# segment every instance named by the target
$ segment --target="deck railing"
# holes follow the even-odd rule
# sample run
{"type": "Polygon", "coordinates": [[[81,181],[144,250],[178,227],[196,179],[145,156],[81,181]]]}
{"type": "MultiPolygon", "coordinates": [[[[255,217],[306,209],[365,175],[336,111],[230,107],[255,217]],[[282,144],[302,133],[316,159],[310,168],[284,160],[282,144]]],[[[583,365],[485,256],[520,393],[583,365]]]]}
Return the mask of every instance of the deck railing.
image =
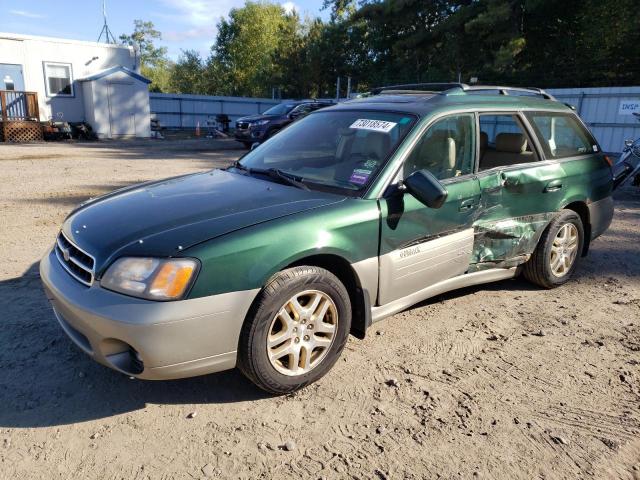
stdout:
{"type": "Polygon", "coordinates": [[[13,121],[39,121],[39,111],[37,93],[33,92],[6,90],[0,90],[0,104],[1,118],[2,122],[13,121]]]}

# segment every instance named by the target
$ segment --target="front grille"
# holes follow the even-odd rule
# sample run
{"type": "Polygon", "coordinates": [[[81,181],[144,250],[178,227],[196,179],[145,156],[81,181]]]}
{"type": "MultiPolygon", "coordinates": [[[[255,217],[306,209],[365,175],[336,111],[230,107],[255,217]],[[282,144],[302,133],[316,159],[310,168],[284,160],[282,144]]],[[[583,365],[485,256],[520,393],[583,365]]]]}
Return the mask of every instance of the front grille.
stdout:
{"type": "Polygon", "coordinates": [[[249,127],[249,123],[247,122],[236,122],[236,128],[242,130],[246,129],[249,127]]]}
{"type": "Polygon", "coordinates": [[[56,256],[59,261],[66,271],[77,280],[85,285],[90,286],[92,285],[94,278],[95,259],[72,243],[60,232],[57,238],[56,244],[54,248],[56,256]]]}

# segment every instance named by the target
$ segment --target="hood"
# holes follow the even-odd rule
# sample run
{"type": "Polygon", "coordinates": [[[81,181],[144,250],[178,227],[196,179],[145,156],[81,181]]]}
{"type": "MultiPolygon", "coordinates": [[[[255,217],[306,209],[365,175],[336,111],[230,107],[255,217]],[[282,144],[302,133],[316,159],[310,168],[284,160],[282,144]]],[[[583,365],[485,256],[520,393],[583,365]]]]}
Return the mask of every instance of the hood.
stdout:
{"type": "Polygon", "coordinates": [[[236,120],[236,122],[250,122],[267,119],[268,120],[272,120],[277,119],[283,117],[282,115],[268,115],[256,114],[254,115],[253,115],[242,117],[236,120]]]}
{"type": "Polygon", "coordinates": [[[80,247],[95,257],[97,274],[114,259],[123,255],[174,256],[199,243],[253,225],[344,200],[342,196],[319,192],[302,190],[289,186],[221,170],[215,170],[136,186],[103,196],[82,206],[68,217],[63,226],[64,234],[80,247]]]}

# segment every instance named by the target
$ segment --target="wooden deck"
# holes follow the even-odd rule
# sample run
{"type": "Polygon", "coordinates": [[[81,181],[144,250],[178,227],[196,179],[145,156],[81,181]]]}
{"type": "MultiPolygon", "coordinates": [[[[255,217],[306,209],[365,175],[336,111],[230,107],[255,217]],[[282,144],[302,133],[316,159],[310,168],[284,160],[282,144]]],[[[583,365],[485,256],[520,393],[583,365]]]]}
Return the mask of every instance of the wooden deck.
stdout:
{"type": "Polygon", "coordinates": [[[0,90],[0,141],[19,143],[26,142],[43,140],[43,133],[39,118],[38,96],[36,92],[30,92],[7,90],[0,90]]]}

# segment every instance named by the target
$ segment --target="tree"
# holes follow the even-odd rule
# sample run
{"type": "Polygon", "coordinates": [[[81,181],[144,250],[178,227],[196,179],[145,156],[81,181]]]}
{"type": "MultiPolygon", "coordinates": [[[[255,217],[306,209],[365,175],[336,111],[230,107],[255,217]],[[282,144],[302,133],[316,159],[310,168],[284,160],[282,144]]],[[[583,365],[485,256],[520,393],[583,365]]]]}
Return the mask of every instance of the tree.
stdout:
{"type": "Polygon", "coordinates": [[[203,60],[198,52],[193,50],[185,50],[181,55],[171,70],[170,88],[172,92],[179,93],[198,94],[202,94],[206,93],[206,89],[204,80],[205,66],[203,60]]]}
{"type": "Polygon", "coordinates": [[[167,57],[167,51],[166,47],[156,47],[153,41],[160,40],[162,37],[160,32],[156,30],[154,25],[151,21],[135,20],[133,33],[129,35],[125,34],[120,35],[119,39],[123,44],[133,46],[139,56],[141,73],[152,81],[150,88],[151,91],[167,91],[169,86],[171,63],[167,57]]]}
{"type": "Polygon", "coordinates": [[[276,67],[273,60],[274,54],[278,46],[280,34],[287,21],[285,11],[280,5],[269,3],[259,3],[248,1],[243,8],[235,8],[230,11],[228,20],[223,18],[219,23],[217,38],[207,63],[208,74],[216,74],[218,78],[209,80],[218,93],[230,95],[270,96],[276,67]]]}

